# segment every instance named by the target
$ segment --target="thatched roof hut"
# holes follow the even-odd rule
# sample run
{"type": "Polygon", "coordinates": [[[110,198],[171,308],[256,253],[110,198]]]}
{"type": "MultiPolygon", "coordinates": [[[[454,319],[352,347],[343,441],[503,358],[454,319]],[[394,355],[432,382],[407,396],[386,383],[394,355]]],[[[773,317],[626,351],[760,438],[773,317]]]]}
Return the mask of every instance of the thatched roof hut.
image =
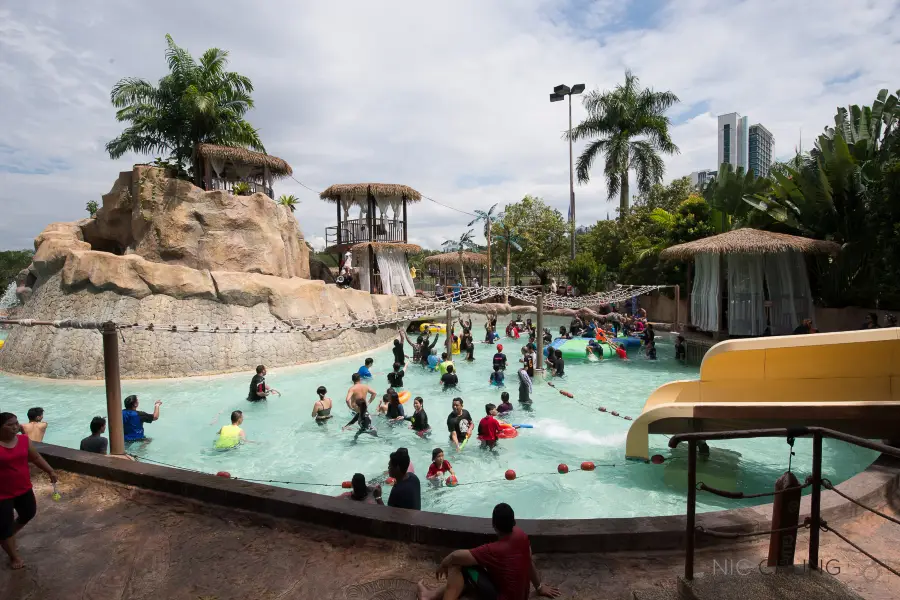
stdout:
{"type": "Polygon", "coordinates": [[[840,250],[840,245],[832,242],[749,228],[741,228],[717,235],[670,247],[660,253],[660,258],[671,260],[687,260],[700,253],[725,254],[774,254],[794,251],[803,254],[818,254],[837,255],[840,250]]]}
{"type": "Polygon", "coordinates": [[[397,249],[407,254],[420,252],[422,248],[415,244],[399,242],[364,242],[356,244],[350,248],[353,253],[361,252],[371,247],[376,252],[387,249],[397,249]]]}
{"type": "Polygon", "coordinates": [[[336,184],[329,187],[320,194],[320,198],[327,201],[338,202],[343,198],[366,198],[370,192],[376,199],[397,198],[402,198],[409,202],[420,202],[421,194],[409,186],[398,184],[370,183],[356,183],[354,184],[336,184]]]}
{"type": "MultiPolygon", "coordinates": [[[[202,159],[206,159],[222,164],[227,171],[236,171],[236,167],[243,165],[254,167],[261,171],[267,169],[272,176],[279,177],[286,177],[292,175],[292,168],[287,162],[280,158],[268,154],[247,150],[248,149],[209,144],[198,144],[197,149],[197,155],[202,159]]],[[[218,170],[219,177],[228,178],[226,171],[218,170]]],[[[239,178],[236,172],[234,179],[245,179],[248,175],[239,178]]]]}
{"type": "Polygon", "coordinates": [[[466,266],[483,266],[487,265],[487,256],[483,254],[468,252],[463,252],[461,259],[458,252],[454,251],[446,253],[431,256],[424,258],[424,264],[432,264],[440,266],[458,266],[461,262],[466,266]]]}

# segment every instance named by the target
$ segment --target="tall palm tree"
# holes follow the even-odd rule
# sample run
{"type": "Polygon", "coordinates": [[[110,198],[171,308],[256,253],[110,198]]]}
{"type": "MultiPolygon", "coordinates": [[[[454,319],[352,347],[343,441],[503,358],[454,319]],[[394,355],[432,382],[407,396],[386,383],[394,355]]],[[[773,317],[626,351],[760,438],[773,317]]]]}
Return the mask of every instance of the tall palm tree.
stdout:
{"type": "Polygon", "coordinates": [[[467,283],[464,271],[463,255],[465,251],[471,250],[477,247],[473,239],[473,230],[470,229],[468,232],[461,234],[458,240],[451,240],[445,241],[442,245],[446,250],[458,252],[458,264],[461,281],[463,287],[467,287],[467,283]]]}
{"type": "Polygon", "coordinates": [[[504,302],[508,304],[508,289],[510,286],[510,275],[511,249],[522,251],[521,243],[521,238],[517,232],[516,224],[512,223],[505,219],[503,214],[498,216],[497,227],[500,230],[492,235],[492,239],[497,241],[505,245],[506,253],[506,268],[505,283],[504,302]]]}
{"type": "Polygon", "coordinates": [[[491,230],[493,224],[499,216],[493,213],[499,204],[495,204],[487,211],[475,210],[476,218],[467,225],[471,226],[480,221],[484,221],[484,229],[487,245],[487,286],[491,286],[491,268],[492,264],[491,257],[491,230]]]}
{"type": "Polygon", "coordinates": [[[278,200],[278,204],[288,207],[292,213],[296,211],[296,207],[301,201],[294,195],[290,195],[282,194],[278,200]]]}
{"type": "Polygon", "coordinates": [[[198,143],[209,143],[265,151],[258,133],[243,117],[252,106],[252,83],[247,77],[227,70],[228,52],[214,47],[205,51],[198,62],[184,49],[176,45],[171,36],[166,35],[167,49],[165,54],[170,72],[155,85],[140,78],[125,78],[116,83],[110,94],[111,102],[117,109],[116,120],[130,124],[119,136],[107,143],[106,148],[111,158],[119,158],[128,152],[143,154],[168,152],[179,168],[192,167],[195,182],[199,183],[202,176],[195,150],[198,143]]]}
{"type": "Polygon", "coordinates": [[[674,154],[680,151],[669,136],[669,119],[663,113],[680,100],[671,91],[657,92],[650,88],[640,88],[637,77],[627,70],[624,83],[609,91],[592,91],[585,96],[583,103],[589,115],[567,135],[574,141],[585,139],[591,140],[578,159],[576,169],[579,183],[587,183],[590,179],[590,170],[599,154],[605,154],[604,174],[609,198],[620,195],[620,217],[627,213],[629,206],[629,170],[635,170],[639,192],[646,195],[654,183],[660,183],[666,170],[661,154],[674,154]]]}

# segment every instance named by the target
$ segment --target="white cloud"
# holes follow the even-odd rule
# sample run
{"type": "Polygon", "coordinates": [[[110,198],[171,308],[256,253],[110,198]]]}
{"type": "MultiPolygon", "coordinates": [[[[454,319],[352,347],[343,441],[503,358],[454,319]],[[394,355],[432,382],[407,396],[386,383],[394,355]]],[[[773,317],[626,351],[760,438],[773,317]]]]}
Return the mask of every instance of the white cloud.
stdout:
{"type": "MultiPolygon", "coordinates": [[[[898,56],[898,0],[851,4],[838,0],[758,1],[748,2],[693,0],[666,2],[643,22],[634,18],[643,4],[600,1],[521,0],[515,3],[457,2],[240,2],[220,11],[195,3],[124,4],[111,11],[108,4],[93,0],[74,5],[58,1],[24,4],[13,12],[0,10],[0,215],[0,248],[26,247],[46,223],[83,217],[85,203],[107,191],[118,173],[139,157],[109,161],[103,145],[119,131],[107,92],[119,77],[138,76],[153,80],[164,74],[164,33],[197,55],[212,45],[230,50],[233,68],[253,78],[257,108],[249,115],[271,152],[291,162],[297,179],[317,190],[342,181],[384,181],[408,184],[440,202],[468,211],[517,200],[527,193],[540,195],[566,215],[568,195],[568,152],[561,136],[567,117],[564,103],[550,104],[547,96],[556,83],[612,88],[630,67],[647,85],[676,92],[682,99],[672,136],[683,152],[667,161],[668,178],[716,166],[715,114],[737,110],[775,133],[777,155],[789,153],[802,133],[805,148],[831,119],[836,105],[870,102],[880,87],[900,87],[900,67],[888,57],[898,56]],[[24,163],[45,174],[19,173],[24,163]]],[[[410,208],[410,238],[432,248],[462,232],[472,218],[426,200],[410,208]]],[[[278,183],[276,193],[294,193],[303,200],[297,216],[307,237],[318,240],[334,219],[334,208],[290,179],[278,183]]],[[[580,225],[613,214],[617,201],[607,202],[600,167],[591,183],[575,190],[580,225]]]]}

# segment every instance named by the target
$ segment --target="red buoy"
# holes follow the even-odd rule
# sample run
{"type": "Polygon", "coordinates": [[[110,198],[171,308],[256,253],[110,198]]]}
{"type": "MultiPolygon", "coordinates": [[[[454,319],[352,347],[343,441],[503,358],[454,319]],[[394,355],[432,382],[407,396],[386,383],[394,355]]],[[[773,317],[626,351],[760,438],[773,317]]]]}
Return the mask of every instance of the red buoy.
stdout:
{"type": "Polygon", "coordinates": [[[631,421],[633,420],[632,417],[628,416],[626,416],[622,417],[626,420],[631,421]]]}
{"type": "Polygon", "coordinates": [[[572,398],[573,398],[573,394],[565,390],[559,390],[559,393],[567,397],[572,398]]]}
{"type": "Polygon", "coordinates": [[[396,479],[392,477],[388,477],[385,481],[386,485],[392,486],[396,483],[396,479]]]}
{"type": "Polygon", "coordinates": [[[456,476],[450,475],[446,480],[446,485],[450,487],[454,487],[458,484],[458,480],[456,476]]]}
{"type": "Polygon", "coordinates": [[[516,477],[516,473],[513,469],[508,469],[505,473],[505,478],[510,481],[514,480],[516,477]]]}
{"type": "Polygon", "coordinates": [[[599,407],[598,411],[599,410],[601,412],[607,412],[607,409],[604,407],[599,407]]]}
{"type": "Polygon", "coordinates": [[[619,416],[619,413],[615,411],[613,411],[612,410],[611,415],[617,417],[619,416]]]}
{"type": "Polygon", "coordinates": [[[594,462],[586,461],[581,463],[581,470],[586,471],[593,471],[595,468],[594,462]]]}
{"type": "Polygon", "coordinates": [[[567,465],[564,463],[562,463],[558,465],[558,473],[563,474],[564,474],[568,473],[569,469],[567,465]]]}
{"type": "Polygon", "coordinates": [[[216,473],[216,476],[228,478],[231,478],[231,474],[229,472],[225,471],[220,471],[216,473]]]}
{"type": "Polygon", "coordinates": [[[351,489],[352,487],[352,482],[350,481],[343,481],[341,485],[342,488],[347,489],[351,489]]]}
{"type": "Polygon", "coordinates": [[[660,464],[664,463],[665,459],[662,455],[658,454],[652,456],[650,460],[654,464],[660,464]]]}

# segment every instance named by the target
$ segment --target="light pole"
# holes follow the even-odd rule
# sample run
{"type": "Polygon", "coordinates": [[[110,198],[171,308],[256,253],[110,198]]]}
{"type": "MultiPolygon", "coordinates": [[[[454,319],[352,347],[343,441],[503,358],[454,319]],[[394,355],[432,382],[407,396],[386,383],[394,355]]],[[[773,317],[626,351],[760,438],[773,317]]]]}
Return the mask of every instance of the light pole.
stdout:
{"type": "Polygon", "coordinates": [[[564,85],[559,85],[554,88],[554,92],[550,94],[550,102],[562,101],[564,97],[568,96],[569,100],[569,124],[568,133],[569,143],[570,189],[570,201],[569,212],[570,226],[571,248],[571,259],[575,258],[576,249],[575,234],[575,205],[574,182],[574,171],[572,141],[571,137],[572,125],[572,96],[581,94],[585,88],[585,84],[577,84],[571,87],[564,85]]]}

